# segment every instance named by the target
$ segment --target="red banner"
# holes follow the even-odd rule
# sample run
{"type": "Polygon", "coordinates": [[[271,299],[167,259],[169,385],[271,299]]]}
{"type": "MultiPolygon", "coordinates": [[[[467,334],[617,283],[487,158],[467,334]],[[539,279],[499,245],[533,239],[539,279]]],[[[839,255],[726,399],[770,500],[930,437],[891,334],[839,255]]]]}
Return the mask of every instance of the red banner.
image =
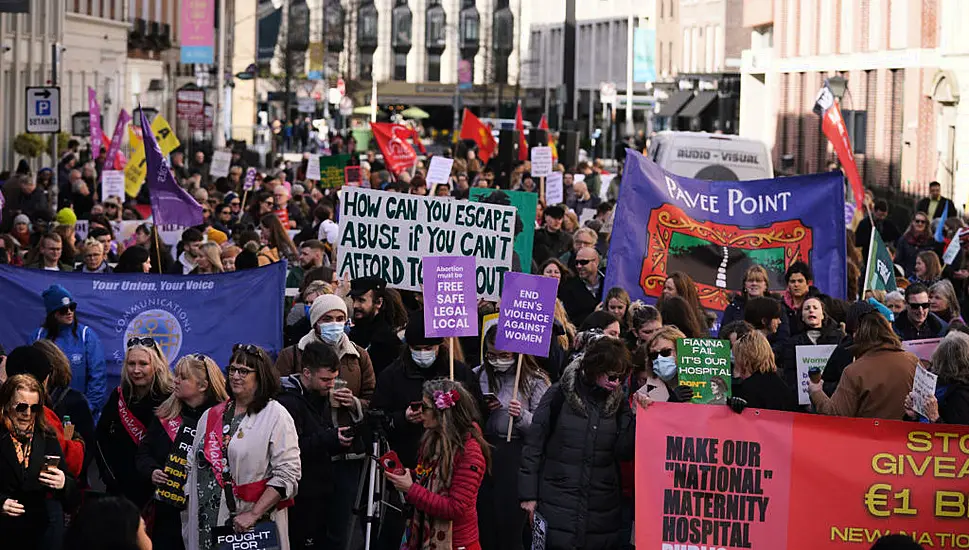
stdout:
{"type": "Polygon", "coordinates": [[[882,535],[905,533],[927,548],[968,548],[969,540],[969,427],[878,420],[838,418],[747,409],[741,416],[724,406],[658,403],[639,413],[637,424],[636,487],[636,548],[667,550],[769,549],[782,550],[867,549],[882,535]]]}
{"type": "Polygon", "coordinates": [[[417,157],[413,147],[405,140],[415,137],[414,131],[406,126],[389,123],[371,123],[372,132],[382,152],[386,166],[393,174],[398,174],[416,165],[417,157]]]}
{"type": "Polygon", "coordinates": [[[491,157],[497,153],[497,142],[491,132],[490,128],[484,124],[468,109],[464,109],[462,124],[460,132],[460,139],[466,139],[473,140],[478,146],[478,155],[483,163],[487,163],[491,157]]]}
{"type": "Polygon", "coordinates": [[[856,206],[863,205],[864,189],[857,170],[850,138],[839,105],[826,84],[820,91],[813,110],[822,117],[822,131],[832,144],[837,155],[838,159],[851,186],[856,206]]]}

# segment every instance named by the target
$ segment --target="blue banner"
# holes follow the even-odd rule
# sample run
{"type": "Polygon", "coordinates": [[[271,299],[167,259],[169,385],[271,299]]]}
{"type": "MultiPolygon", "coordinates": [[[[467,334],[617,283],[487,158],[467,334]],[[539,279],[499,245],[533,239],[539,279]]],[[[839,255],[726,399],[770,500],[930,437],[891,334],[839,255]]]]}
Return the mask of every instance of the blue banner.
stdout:
{"type": "Polygon", "coordinates": [[[278,355],[282,345],[284,286],[286,273],[285,261],[265,267],[224,274],[179,276],[69,273],[0,266],[0,342],[8,351],[17,346],[30,343],[46,317],[41,293],[52,284],[60,284],[70,292],[77,304],[77,319],[97,334],[103,346],[109,374],[108,388],[115,387],[119,382],[126,342],[132,336],[151,336],[158,342],[171,364],[184,355],[200,353],[210,356],[224,369],[230,357],[232,346],[237,343],[251,343],[264,348],[273,356],[278,355]]]}
{"type": "MultiPolygon", "coordinates": [[[[605,281],[606,289],[618,286],[628,290],[631,299],[654,303],[661,294],[667,274],[679,271],[689,274],[696,281],[701,305],[720,314],[730,302],[734,293],[742,290],[744,273],[753,264],[764,266],[770,275],[769,288],[773,291],[785,290],[784,272],[794,261],[806,261],[814,270],[814,285],[823,293],[843,299],[846,293],[846,254],[843,177],[840,172],[754,181],[711,181],[691,179],[670,174],[638,152],[628,149],[615,215],[605,281]]],[[[742,162],[743,153],[738,153],[737,162],[742,162]]]]}
{"type": "Polygon", "coordinates": [[[639,83],[655,82],[656,78],[655,45],[656,39],[655,37],[656,33],[655,29],[641,28],[635,28],[633,38],[633,81],[639,83]]]}

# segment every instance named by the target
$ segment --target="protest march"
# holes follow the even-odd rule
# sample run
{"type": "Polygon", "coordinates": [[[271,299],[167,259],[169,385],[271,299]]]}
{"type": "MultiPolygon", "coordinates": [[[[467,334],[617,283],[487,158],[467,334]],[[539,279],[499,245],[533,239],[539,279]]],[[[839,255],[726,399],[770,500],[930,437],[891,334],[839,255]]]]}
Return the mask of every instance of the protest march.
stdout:
{"type": "MultiPolygon", "coordinates": [[[[113,146],[70,150],[53,167],[0,172],[0,545],[33,549],[104,548],[250,550],[327,549],[653,549],[657,550],[969,548],[969,329],[960,312],[969,305],[969,231],[962,213],[934,182],[902,221],[858,179],[852,166],[821,173],[747,180],[688,177],[660,164],[654,145],[631,141],[620,163],[563,160],[545,123],[541,143],[502,148],[469,109],[453,149],[427,153],[416,127],[373,122],[375,148],[358,152],[353,134],[329,132],[326,149],[253,162],[239,148],[186,154],[170,124],[141,110],[128,158],[113,146]]],[[[113,143],[131,127],[124,112],[113,143]]]]}

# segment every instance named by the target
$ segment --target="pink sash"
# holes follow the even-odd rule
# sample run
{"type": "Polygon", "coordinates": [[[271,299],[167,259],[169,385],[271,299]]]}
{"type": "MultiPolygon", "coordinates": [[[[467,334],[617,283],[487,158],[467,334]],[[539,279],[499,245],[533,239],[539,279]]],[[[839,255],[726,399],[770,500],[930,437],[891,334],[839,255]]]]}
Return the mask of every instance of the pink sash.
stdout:
{"type": "Polygon", "coordinates": [[[222,436],[223,416],[227,403],[223,402],[209,409],[203,446],[204,454],[208,462],[212,465],[212,469],[217,481],[220,486],[224,486],[224,482],[222,478],[223,469],[227,467],[227,461],[224,461],[222,447],[222,436]]]}
{"type": "Polygon", "coordinates": [[[141,443],[145,437],[146,431],[144,424],[133,414],[127,406],[120,386],[118,389],[118,411],[120,419],[124,427],[128,434],[135,443],[137,445],[141,443]]]}
{"type": "Polygon", "coordinates": [[[181,415],[175,417],[166,421],[162,421],[161,423],[170,439],[174,442],[178,432],[182,424],[182,420],[181,415]]]}

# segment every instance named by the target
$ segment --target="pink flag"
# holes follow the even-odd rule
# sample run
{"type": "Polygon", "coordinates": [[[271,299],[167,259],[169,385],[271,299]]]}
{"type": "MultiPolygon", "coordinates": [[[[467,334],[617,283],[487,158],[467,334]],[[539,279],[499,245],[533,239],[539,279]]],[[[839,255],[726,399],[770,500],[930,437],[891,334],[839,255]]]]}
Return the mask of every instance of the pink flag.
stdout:
{"type": "Polygon", "coordinates": [[[103,144],[103,131],[101,125],[101,114],[96,91],[92,88],[88,86],[89,117],[90,133],[90,138],[92,153],[95,157],[99,157],[101,148],[103,144]]]}
{"type": "MultiPolygon", "coordinates": [[[[123,169],[124,165],[118,166],[117,160],[120,153],[120,148],[123,137],[124,130],[131,119],[130,115],[123,109],[119,113],[117,122],[107,151],[104,170],[108,170],[107,166],[112,165],[117,170],[123,169]]],[[[123,155],[120,156],[123,160],[123,155]]]]}

